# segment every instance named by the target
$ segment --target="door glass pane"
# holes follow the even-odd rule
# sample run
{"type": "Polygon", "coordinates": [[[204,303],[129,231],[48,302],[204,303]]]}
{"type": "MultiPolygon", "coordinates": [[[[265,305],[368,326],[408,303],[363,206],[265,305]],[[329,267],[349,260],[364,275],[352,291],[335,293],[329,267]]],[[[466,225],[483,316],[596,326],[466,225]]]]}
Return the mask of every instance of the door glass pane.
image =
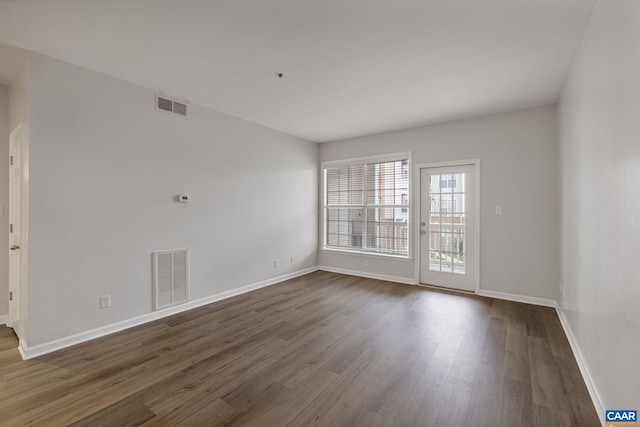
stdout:
{"type": "Polygon", "coordinates": [[[466,234],[465,211],[466,207],[465,198],[465,173],[458,173],[454,174],[436,174],[430,175],[429,196],[430,201],[429,224],[429,270],[455,274],[465,274],[465,238],[466,234]]]}

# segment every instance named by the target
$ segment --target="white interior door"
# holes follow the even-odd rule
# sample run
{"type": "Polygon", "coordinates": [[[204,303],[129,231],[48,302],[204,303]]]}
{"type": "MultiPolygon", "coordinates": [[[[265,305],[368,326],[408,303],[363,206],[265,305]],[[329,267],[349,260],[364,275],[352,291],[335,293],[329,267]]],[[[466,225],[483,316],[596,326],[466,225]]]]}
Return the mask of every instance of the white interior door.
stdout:
{"type": "Polygon", "coordinates": [[[476,264],[477,260],[476,247],[476,229],[475,208],[476,198],[475,165],[451,166],[421,169],[420,268],[420,283],[471,291],[476,291],[476,264]]]}
{"type": "Polygon", "coordinates": [[[9,219],[10,223],[9,238],[10,249],[9,254],[9,319],[8,324],[16,331],[20,318],[20,303],[21,263],[21,222],[22,176],[23,127],[21,124],[10,134],[10,186],[9,219]]]}

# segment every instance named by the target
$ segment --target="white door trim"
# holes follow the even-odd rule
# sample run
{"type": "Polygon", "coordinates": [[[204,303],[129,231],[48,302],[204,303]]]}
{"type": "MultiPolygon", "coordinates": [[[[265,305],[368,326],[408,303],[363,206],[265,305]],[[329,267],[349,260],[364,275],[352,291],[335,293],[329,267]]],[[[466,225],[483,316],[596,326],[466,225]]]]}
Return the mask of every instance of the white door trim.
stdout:
{"type": "MultiPolygon", "coordinates": [[[[20,212],[22,189],[21,175],[18,181],[14,164],[21,167],[24,132],[24,126],[20,122],[10,134],[9,149],[10,159],[9,182],[10,186],[9,197],[9,217],[10,227],[15,229],[13,231],[9,230],[9,236],[8,243],[10,246],[16,244],[20,245],[20,238],[21,232],[20,228],[21,220],[19,212],[20,212]]],[[[20,262],[21,254],[19,250],[15,252],[9,250],[9,298],[9,312],[7,318],[7,325],[17,330],[20,322],[21,266],[20,262]]]]}
{"type": "MultiPolygon", "coordinates": [[[[16,127],[10,134],[10,150],[13,150],[13,145],[17,135],[21,135],[19,159],[21,169],[19,195],[20,193],[19,210],[19,225],[14,224],[14,230],[20,234],[20,263],[18,275],[18,283],[13,283],[16,288],[18,313],[17,320],[12,322],[10,314],[7,319],[20,341],[21,345],[26,342],[28,333],[26,324],[28,316],[28,241],[29,173],[29,155],[28,126],[21,122],[16,127]]],[[[13,208],[14,201],[12,195],[13,178],[10,176],[10,198],[9,203],[10,221],[13,208]]],[[[8,266],[11,268],[11,259],[8,266]]],[[[11,169],[9,173],[14,173],[11,169]]],[[[8,286],[12,289],[12,284],[8,286]]],[[[9,240],[11,243],[11,236],[9,240]]]]}
{"type": "Polygon", "coordinates": [[[474,194],[475,206],[475,244],[476,260],[474,270],[475,280],[475,294],[479,293],[480,289],[480,260],[481,256],[480,249],[480,191],[481,187],[480,178],[480,158],[473,159],[415,164],[414,169],[413,204],[414,208],[413,217],[413,240],[414,244],[413,253],[418,255],[414,257],[414,282],[416,285],[420,283],[420,244],[421,244],[419,223],[421,216],[421,206],[420,199],[422,190],[420,177],[422,169],[455,166],[473,165],[475,174],[475,190],[474,194]]]}

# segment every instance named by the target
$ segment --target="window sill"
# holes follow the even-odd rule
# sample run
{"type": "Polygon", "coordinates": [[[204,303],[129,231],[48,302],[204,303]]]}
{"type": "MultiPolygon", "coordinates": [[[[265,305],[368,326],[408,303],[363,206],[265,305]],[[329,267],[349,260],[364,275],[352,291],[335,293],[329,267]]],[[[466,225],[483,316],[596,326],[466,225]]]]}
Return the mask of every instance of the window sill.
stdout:
{"type": "Polygon", "coordinates": [[[397,261],[408,262],[412,262],[413,258],[410,256],[403,256],[399,255],[387,254],[372,252],[355,251],[330,248],[320,248],[319,251],[328,253],[337,254],[351,255],[363,257],[370,257],[386,259],[397,261]]]}

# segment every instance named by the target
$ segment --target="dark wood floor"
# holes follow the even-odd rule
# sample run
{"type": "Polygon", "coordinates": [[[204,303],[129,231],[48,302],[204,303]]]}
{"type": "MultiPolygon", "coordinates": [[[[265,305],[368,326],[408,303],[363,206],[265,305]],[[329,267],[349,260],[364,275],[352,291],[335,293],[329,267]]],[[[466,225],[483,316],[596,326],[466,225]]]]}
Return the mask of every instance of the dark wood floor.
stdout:
{"type": "Polygon", "coordinates": [[[15,336],[5,327],[0,328],[0,424],[5,425],[61,425],[122,426],[126,425],[377,426],[601,426],[554,309],[322,272],[311,274],[28,361],[19,358],[15,336]]]}

